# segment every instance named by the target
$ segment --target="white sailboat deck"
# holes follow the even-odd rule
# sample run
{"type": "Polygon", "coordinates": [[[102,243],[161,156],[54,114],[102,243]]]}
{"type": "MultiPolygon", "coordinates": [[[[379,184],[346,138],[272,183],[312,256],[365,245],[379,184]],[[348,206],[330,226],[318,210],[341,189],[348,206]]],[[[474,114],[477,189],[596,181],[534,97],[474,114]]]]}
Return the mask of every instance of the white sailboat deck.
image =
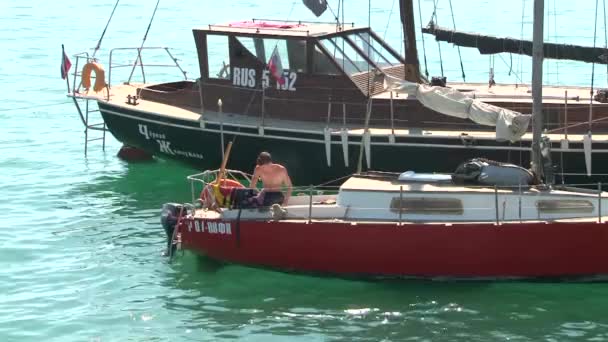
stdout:
{"type": "Polygon", "coordinates": [[[219,213],[212,210],[198,209],[193,214],[194,218],[210,218],[224,220],[286,220],[295,222],[315,220],[348,223],[380,222],[390,224],[414,223],[435,224],[525,222],[589,222],[604,221],[603,215],[608,205],[608,193],[584,189],[553,189],[544,187],[524,186],[505,187],[457,185],[447,182],[443,183],[400,181],[388,177],[373,179],[378,175],[370,174],[366,176],[354,175],[339,187],[337,194],[323,194],[318,191],[327,191],[327,189],[295,189],[289,203],[281,208],[246,208],[220,209],[219,213]]]}

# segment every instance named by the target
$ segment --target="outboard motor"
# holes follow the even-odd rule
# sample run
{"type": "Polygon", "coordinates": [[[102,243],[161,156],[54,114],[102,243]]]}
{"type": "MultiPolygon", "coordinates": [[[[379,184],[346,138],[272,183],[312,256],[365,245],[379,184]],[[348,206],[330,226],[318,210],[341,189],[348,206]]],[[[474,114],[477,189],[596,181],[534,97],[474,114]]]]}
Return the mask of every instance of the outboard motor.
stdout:
{"type": "Polygon", "coordinates": [[[172,246],[172,240],[175,228],[181,210],[183,215],[187,215],[187,209],[184,205],[176,203],[166,203],[162,205],[161,213],[161,217],[160,221],[167,236],[167,244],[166,255],[172,255],[175,250],[175,246],[172,246]]]}

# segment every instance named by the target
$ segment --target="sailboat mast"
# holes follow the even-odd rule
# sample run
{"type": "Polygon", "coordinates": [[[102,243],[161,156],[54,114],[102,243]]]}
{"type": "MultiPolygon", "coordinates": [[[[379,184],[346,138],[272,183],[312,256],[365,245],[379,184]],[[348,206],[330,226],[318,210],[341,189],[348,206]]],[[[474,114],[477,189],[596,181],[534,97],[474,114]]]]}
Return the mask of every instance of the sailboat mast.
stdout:
{"type": "Polygon", "coordinates": [[[533,131],[532,154],[531,163],[532,161],[532,169],[540,182],[543,172],[540,146],[543,124],[542,91],[543,58],[544,58],[543,48],[544,42],[543,34],[544,24],[544,0],[534,0],[533,50],[532,79],[533,115],[533,131]]]}
{"type": "Polygon", "coordinates": [[[421,82],[420,72],[418,54],[416,44],[415,26],[413,4],[413,0],[400,0],[400,15],[404,34],[405,56],[405,80],[413,82],[421,82]]]}

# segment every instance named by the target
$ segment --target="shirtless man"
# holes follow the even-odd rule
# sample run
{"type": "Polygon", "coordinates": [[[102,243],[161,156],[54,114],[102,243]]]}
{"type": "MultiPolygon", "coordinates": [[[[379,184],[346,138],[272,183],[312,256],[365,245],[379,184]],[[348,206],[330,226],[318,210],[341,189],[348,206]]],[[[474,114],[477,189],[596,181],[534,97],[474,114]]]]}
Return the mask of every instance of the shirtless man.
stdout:
{"type": "Polygon", "coordinates": [[[250,186],[252,188],[256,188],[258,180],[261,180],[263,184],[263,189],[258,196],[258,205],[269,206],[276,203],[287,205],[292,191],[292,183],[285,167],[281,165],[272,162],[271,155],[267,152],[261,152],[256,161],[257,166],[255,168],[250,186]],[[283,185],[287,186],[287,191],[285,195],[281,192],[283,185]]]}

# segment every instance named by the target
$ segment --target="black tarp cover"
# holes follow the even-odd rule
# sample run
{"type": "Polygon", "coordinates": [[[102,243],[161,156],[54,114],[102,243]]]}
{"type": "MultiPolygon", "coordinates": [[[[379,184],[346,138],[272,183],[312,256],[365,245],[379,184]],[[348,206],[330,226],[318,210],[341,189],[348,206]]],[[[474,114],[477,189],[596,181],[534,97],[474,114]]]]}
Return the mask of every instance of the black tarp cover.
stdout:
{"type": "MultiPolygon", "coordinates": [[[[452,30],[437,26],[430,26],[423,29],[423,33],[431,34],[435,36],[437,40],[455,44],[457,46],[477,48],[481,54],[493,54],[505,52],[532,56],[532,41],[522,40],[506,37],[498,37],[452,30]]],[[[544,58],[572,60],[593,63],[608,64],[608,48],[590,47],[566,44],[544,43],[544,58]]]]}

